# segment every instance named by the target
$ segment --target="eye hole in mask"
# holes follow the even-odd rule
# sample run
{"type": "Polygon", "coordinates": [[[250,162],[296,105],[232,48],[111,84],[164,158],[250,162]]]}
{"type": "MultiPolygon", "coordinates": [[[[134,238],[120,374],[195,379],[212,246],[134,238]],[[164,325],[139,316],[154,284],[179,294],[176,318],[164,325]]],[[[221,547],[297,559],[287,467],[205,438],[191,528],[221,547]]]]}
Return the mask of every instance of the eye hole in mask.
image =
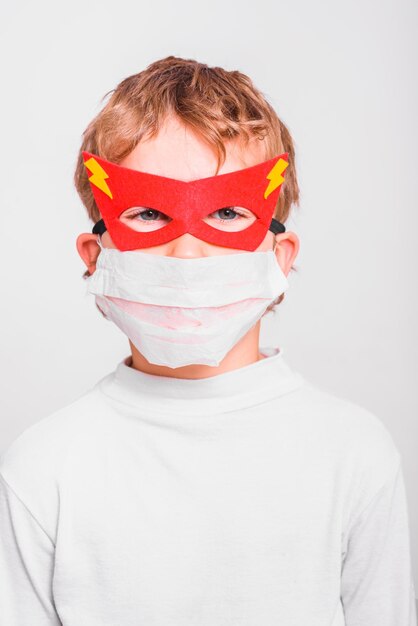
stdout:
{"type": "MultiPolygon", "coordinates": [[[[235,232],[244,230],[250,226],[257,218],[252,212],[245,208],[233,206],[221,208],[209,214],[202,221],[217,229],[229,232],[235,232]]],[[[125,211],[119,216],[119,220],[130,228],[138,232],[149,232],[163,228],[173,219],[161,211],[148,207],[131,207],[125,211]]]]}

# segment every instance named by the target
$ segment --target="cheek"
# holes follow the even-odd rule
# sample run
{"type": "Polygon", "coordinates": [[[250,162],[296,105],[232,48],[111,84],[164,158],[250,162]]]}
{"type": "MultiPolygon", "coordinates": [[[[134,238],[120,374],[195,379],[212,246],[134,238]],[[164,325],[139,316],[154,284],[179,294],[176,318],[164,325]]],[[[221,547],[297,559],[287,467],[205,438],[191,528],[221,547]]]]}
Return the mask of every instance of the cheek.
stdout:
{"type": "Polygon", "coordinates": [[[114,244],[108,231],[105,231],[101,237],[101,241],[104,247],[109,248],[116,248],[115,244],[114,244]]]}
{"type": "Polygon", "coordinates": [[[167,242],[167,243],[155,246],[148,247],[144,248],[138,248],[142,253],[146,253],[155,255],[166,256],[171,256],[171,248],[170,246],[171,242],[167,242]]]}
{"type": "Polygon", "coordinates": [[[225,255],[243,252],[243,250],[220,246],[209,243],[194,236],[189,233],[187,233],[164,244],[159,245],[146,248],[141,248],[141,252],[157,255],[190,258],[225,255]]]}

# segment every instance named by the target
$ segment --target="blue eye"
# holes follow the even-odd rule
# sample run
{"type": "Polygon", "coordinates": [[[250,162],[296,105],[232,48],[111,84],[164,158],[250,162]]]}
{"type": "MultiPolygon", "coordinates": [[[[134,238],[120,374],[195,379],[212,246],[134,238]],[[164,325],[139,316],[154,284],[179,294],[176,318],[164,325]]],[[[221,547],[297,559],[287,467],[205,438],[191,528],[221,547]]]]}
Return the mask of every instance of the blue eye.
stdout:
{"type": "MultiPolygon", "coordinates": [[[[232,232],[246,229],[257,217],[249,210],[244,208],[233,206],[227,206],[214,211],[201,219],[213,228],[224,230],[226,232],[232,232]]],[[[125,220],[125,223],[131,228],[140,232],[149,232],[164,228],[173,219],[159,210],[143,206],[137,206],[126,210],[120,217],[121,221],[125,220]]]]}
{"type": "Polygon", "coordinates": [[[245,217],[244,214],[239,211],[235,208],[231,207],[225,207],[216,211],[211,214],[212,215],[218,214],[222,212],[228,217],[224,218],[220,217],[220,221],[224,222],[229,221],[234,221],[235,216],[245,217]]]}
{"type": "MultiPolygon", "coordinates": [[[[143,209],[135,211],[131,213],[126,215],[126,219],[134,219],[139,218],[143,221],[156,221],[158,218],[158,216],[163,216],[163,218],[170,219],[165,214],[160,211],[154,209],[148,208],[143,209]]],[[[225,217],[220,216],[218,219],[223,222],[228,221],[233,221],[237,216],[242,217],[247,217],[236,208],[230,207],[225,207],[211,213],[208,217],[214,216],[217,214],[223,213],[225,217]]]]}
{"type": "Polygon", "coordinates": [[[166,215],[159,211],[151,208],[145,208],[147,209],[138,210],[126,215],[125,217],[132,220],[138,218],[142,221],[152,222],[157,220],[158,216],[163,216],[163,218],[170,220],[166,215]]]}

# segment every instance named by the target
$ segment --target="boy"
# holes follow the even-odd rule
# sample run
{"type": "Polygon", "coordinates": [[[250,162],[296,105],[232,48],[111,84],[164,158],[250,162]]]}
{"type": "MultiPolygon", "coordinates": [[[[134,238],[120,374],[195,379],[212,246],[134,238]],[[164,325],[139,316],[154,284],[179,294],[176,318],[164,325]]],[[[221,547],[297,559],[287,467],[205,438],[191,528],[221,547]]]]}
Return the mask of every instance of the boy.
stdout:
{"type": "Polygon", "coordinates": [[[127,335],[132,353],[86,395],[24,431],[1,457],[0,530],[1,625],[173,626],[272,625],[294,626],[412,626],[416,624],[407,509],[400,455],[388,431],[377,417],[361,407],[318,389],[289,367],[279,347],[258,348],[260,318],[282,301],[290,269],[299,249],[298,237],[283,226],[298,195],[293,142],[285,126],[246,75],[170,56],[152,64],[145,70],[122,81],[84,134],[75,176],[77,189],[95,225],[92,232],[78,236],[77,249],[87,268],[87,286],[101,312],[127,335]]]}

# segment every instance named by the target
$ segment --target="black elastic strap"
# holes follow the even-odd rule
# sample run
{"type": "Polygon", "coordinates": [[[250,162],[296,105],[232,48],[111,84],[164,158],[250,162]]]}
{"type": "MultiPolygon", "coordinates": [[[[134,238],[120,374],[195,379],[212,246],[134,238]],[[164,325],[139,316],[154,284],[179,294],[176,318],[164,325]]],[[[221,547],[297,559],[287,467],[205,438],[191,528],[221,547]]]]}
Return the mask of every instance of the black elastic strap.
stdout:
{"type": "Polygon", "coordinates": [[[103,235],[106,231],[107,229],[103,219],[100,219],[94,226],[92,230],[93,235],[94,234],[103,235]]]}
{"type": "MultiPolygon", "coordinates": [[[[274,218],[272,219],[269,230],[276,234],[281,233],[287,231],[284,225],[274,218]]],[[[93,234],[103,235],[106,230],[106,226],[102,218],[94,226],[92,230],[93,234]]]]}
{"type": "Polygon", "coordinates": [[[271,231],[275,234],[282,233],[286,231],[286,226],[274,218],[273,217],[269,228],[270,232],[271,231]]]}

